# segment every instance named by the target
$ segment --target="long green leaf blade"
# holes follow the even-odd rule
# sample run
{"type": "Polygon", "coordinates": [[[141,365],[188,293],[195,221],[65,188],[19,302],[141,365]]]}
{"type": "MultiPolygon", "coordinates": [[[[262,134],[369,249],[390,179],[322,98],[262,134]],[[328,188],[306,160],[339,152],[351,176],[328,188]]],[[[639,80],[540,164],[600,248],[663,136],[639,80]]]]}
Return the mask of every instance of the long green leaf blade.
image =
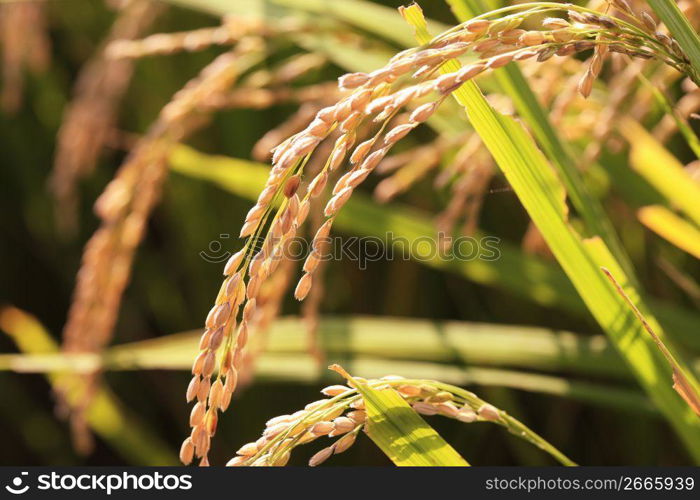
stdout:
{"type": "MultiPolygon", "coordinates": [[[[657,414],[641,393],[608,383],[604,385],[529,372],[481,367],[487,365],[620,378],[626,378],[629,374],[620,363],[616,352],[599,336],[586,337],[542,328],[457,322],[434,322],[417,319],[362,317],[320,317],[318,334],[325,353],[331,359],[352,357],[345,365],[354,372],[378,378],[388,373],[409,373],[419,378],[435,378],[461,386],[473,384],[509,388],[567,398],[607,408],[615,408],[635,413],[657,414]]],[[[88,373],[98,370],[110,371],[131,370],[191,370],[191,351],[196,350],[202,331],[197,330],[109,347],[104,354],[69,354],[52,351],[40,353],[0,355],[0,369],[24,373],[46,373],[59,372],[88,373]]],[[[327,370],[318,369],[308,351],[308,338],[301,319],[287,316],[271,324],[267,348],[256,364],[256,379],[307,382],[331,381],[327,370]]],[[[695,360],[696,373],[700,361],[695,360]]]]}
{"type": "Polygon", "coordinates": [[[674,389],[686,402],[693,411],[700,417],[700,389],[694,376],[690,375],[676,359],[664,343],[658,336],[652,327],[633,301],[629,297],[609,270],[603,268],[602,270],[611,281],[619,293],[626,301],[639,321],[657,345],[660,351],[666,359],[671,367],[673,375],[674,389]]]}
{"type": "MultiPolygon", "coordinates": [[[[173,465],[177,463],[174,453],[133,414],[127,411],[114,393],[106,385],[102,384],[94,389],[94,397],[86,415],[87,422],[91,429],[126,459],[138,464],[149,465],[173,465]]],[[[57,346],[49,334],[37,319],[24,312],[14,308],[6,307],[0,311],[0,327],[10,335],[21,351],[32,354],[41,353],[60,356],[57,346]]],[[[79,404],[83,388],[71,373],[49,372],[45,375],[52,387],[64,389],[69,404],[79,404]]]]}

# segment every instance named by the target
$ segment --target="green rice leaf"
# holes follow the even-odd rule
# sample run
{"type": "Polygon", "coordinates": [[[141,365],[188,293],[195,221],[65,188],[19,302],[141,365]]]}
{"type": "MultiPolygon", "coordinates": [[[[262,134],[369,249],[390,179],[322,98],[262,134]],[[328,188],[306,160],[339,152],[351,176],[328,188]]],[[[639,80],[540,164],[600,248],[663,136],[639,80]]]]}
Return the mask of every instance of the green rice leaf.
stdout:
{"type": "Polygon", "coordinates": [[[363,397],[367,414],[367,434],[396,466],[469,466],[468,462],[462,457],[419,415],[408,404],[393,388],[389,387],[376,389],[352,377],[339,366],[335,365],[330,368],[347,378],[363,397]]]}
{"type": "MultiPolygon", "coordinates": [[[[568,146],[559,136],[519,67],[516,63],[510,63],[504,67],[496,69],[493,73],[500,87],[513,101],[518,112],[530,129],[560,178],[573,205],[584,221],[588,235],[599,235],[614,252],[629,274],[632,274],[632,265],[600,201],[589,192],[568,146]]],[[[456,18],[463,23],[478,15],[487,12],[488,8],[482,0],[447,0],[456,18]]]]}
{"type": "MultiPolygon", "coordinates": [[[[352,359],[343,363],[354,372],[377,378],[389,373],[409,373],[418,378],[436,378],[458,386],[473,385],[500,387],[567,398],[588,404],[635,413],[658,415],[654,408],[640,392],[610,383],[601,384],[518,370],[488,367],[495,366],[623,379],[629,376],[616,353],[601,336],[584,336],[541,328],[459,322],[434,322],[420,319],[355,317],[320,317],[318,335],[328,359],[352,359]]],[[[0,355],[0,369],[23,373],[86,373],[96,370],[112,371],[137,370],[191,370],[191,354],[197,347],[202,331],[196,330],[111,347],[103,354],[68,354],[55,351],[0,355]]],[[[315,383],[333,380],[327,370],[321,370],[308,352],[308,339],[301,318],[283,317],[273,323],[269,332],[267,350],[256,362],[256,380],[315,383]]],[[[696,372],[700,362],[695,360],[696,372]]]]}
{"type": "Polygon", "coordinates": [[[696,157],[700,158],[700,140],[690,126],[686,119],[678,114],[674,108],[673,104],[665,93],[641,74],[638,77],[647,88],[651,91],[653,96],[664,112],[672,118],[681,134],[684,138],[689,146],[693,151],[696,157]]]}

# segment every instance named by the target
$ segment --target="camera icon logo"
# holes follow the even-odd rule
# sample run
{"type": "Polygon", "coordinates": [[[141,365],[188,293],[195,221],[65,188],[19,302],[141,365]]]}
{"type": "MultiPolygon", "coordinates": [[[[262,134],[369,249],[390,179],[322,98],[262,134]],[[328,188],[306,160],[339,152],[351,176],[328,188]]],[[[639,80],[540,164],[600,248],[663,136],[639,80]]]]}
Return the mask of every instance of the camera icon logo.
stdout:
{"type": "Polygon", "coordinates": [[[24,485],[22,488],[23,480],[23,476],[28,476],[28,472],[21,472],[21,475],[13,478],[10,485],[5,486],[6,490],[11,493],[17,495],[23,494],[28,491],[30,485],[24,485]]]}
{"type": "MultiPolygon", "coordinates": [[[[200,257],[207,262],[212,263],[219,263],[227,261],[232,254],[228,251],[223,250],[223,246],[220,240],[213,240],[209,242],[208,251],[203,250],[199,252],[200,257]]],[[[232,235],[225,233],[219,235],[219,239],[229,239],[232,235]]]]}

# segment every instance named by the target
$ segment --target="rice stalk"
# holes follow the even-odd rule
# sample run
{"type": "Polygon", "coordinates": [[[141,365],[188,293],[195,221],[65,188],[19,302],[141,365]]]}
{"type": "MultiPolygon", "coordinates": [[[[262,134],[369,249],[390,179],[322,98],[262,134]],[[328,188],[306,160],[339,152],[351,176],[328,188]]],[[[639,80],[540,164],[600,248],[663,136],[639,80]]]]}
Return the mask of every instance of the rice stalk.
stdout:
{"type": "Polygon", "coordinates": [[[231,46],[247,36],[269,36],[272,31],[269,26],[260,22],[253,20],[225,16],[219,26],[174,33],[156,33],[142,39],[124,36],[112,37],[105,48],[105,57],[111,59],[131,59],[162,55],[169,55],[179,52],[195,52],[214,46],[231,46]]]}
{"type": "Polygon", "coordinates": [[[104,42],[92,58],[83,65],[73,90],[74,96],[64,112],[58,135],[53,170],[49,179],[49,187],[55,199],[57,223],[62,232],[74,235],[76,228],[76,213],[79,200],[77,182],[91,174],[100,155],[116,125],[120,102],[130,83],[134,68],[130,61],[114,61],[106,57],[105,45],[109,48],[110,40],[126,40],[138,36],[148,28],[163,9],[161,4],[147,0],[130,0],[123,5],[104,42]]]}
{"type": "Polygon", "coordinates": [[[41,0],[30,2],[3,2],[0,6],[0,40],[2,68],[2,89],[0,93],[0,104],[6,113],[14,113],[19,109],[22,100],[25,72],[26,68],[35,73],[42,73],[48,68],[51,50],[46,17],[46,2],[41,0]]]}
{"type": "Polygon", "coordinates": [[[693,376],[688,374],[686,370],[677,360],[658,335],[631,298],[629,297],[613,275],[608,269],[602,267],[601,269],[606,276],[611,282],[617,291],[623,298],[645,330],[650,336],[670,366],[672,371],[673,388],[682,398],[698,417],[700,417],[700,387],[693,376]]]}
{"type": "MultiPolygon", "coordinates": [[[[320,366],[325,362],[325,353],[322,348],[319,335],[320,313],[321,305],[324,294],[323,278],[328,265],[328,259],[322,259],[318,264],[315,270],[315,274],[318,282],[316,287],[313,288],[302,307],[301,312],[307,331],[307,349],[313,360],[320,366]]],[[[315,234],[320,228],[324,222],[322,212],[321,199],[317,198],[311,201],[310,206],[310,215],[309,234],[315,234]]]]}
{"type": "Polygon", "coordinates": [[[688,120],[692,115],[700,110],[700,88],[693,82],[689,79],[684,79],[681,84],[685,94],[674,104],[664,92],[643,78],[643,82],[651,87],[650,90],[657,98],[656,100],[664,110],[665,114],[652,130],[652,134],[660,142],[664,143],[668,142],[675,133],[680,132],[696,155],[700,157],[700,141],[692,130],[689,125],[688,120]]]}
{"type": "Polygon", "coordinates": [[[288,293],[297,266],[294,260],[286,258],[279,265],[272,275],[262,286],[256,301],[256,311],[250,323],[251,341],[249,348],[244,354],[238,379],[238,386],[245,387],[252,383],[256,367],[256,363],[260,356],[266,352],[268,339],[271,325],[279,316],[284,298],[288,293]]]}

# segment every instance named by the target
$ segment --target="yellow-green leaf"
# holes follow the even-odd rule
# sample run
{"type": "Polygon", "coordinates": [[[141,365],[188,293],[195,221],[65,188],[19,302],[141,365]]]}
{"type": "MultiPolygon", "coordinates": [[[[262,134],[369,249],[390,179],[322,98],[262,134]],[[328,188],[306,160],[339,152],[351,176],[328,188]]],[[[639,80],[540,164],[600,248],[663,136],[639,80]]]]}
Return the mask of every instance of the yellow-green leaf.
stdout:
{"type": "MultiPolygon", "coordinates": [[[[474,384],[543,393],[605,407],[654,414],[654,409],[641,393],[610,382],[594,383],[526,371],[531,370],[620,379],[626,379],[629,375],[616,353],[602,336],[585,336],[557,330],[523,326],[458,322],[440,322],[409,318],[351,316],[347,317],[320,316],[317,335],[329,359],[352,358],[345,364],[352,372],[378,378],[388,373],[409,373],[418,378],[435,378],[460,386],[474,384]]],[[[67,354],[55,351],[35,354],[0,354],[0,371],[13,371],[21,373],[44,373],[67,372],[81,374],[96,370],[111,371],[134,370],[191,370],[191,354],[197,347],[202,331],[194,330],[109,347],[104,354],[86,353],[67,354]]],[[[281,317],[269,327],[267,351],[256,361],[256,380],[295,381],[309,383],[330,380],[328,373],[312,363],[308,351],[308,337],[301,318],[281,317]]],[[[695,359],[696,372],[700,361],[695,359]]]]}
{"type": "Polygon", "coordinates": [[[665,207],[657,205],[643,207],[637,211],[637,215],[639,219],[643,224],[663,238],[679,248],[700,259],[700,230],[694,225],[683,219],[665,207]]]}
{"type": "Polygon", "coordinates": [[[367,434],[396,466],[469,466],[468,462],[455,451],[425,420],[415,412],[395,390],[390,387],[375,389],[351,377],[338,365],[330,367],[348,378],[363,397],[367,414],[367,434]]]}
{"type": "Polygon", "coordinates": [[[641,126],[632,120],[624,120],[621,126],[621,131],[629,142],[631,147],[630,159],[632,167],[642,176],[673,205],[677,207],[690,217],[696,224],[700,225],[700,185],[690,176],[681,163],[641,126]]]}
{"type": "MultiPolygon", "coordinates": [[[[577,166],[570,146],[560,136],[518,65],[512,62],[501,68],[494,70],[493,74],[503,92],[511,98],[520,116],[526,123],[557,173],[566,189],[573,206],[583,220],[587,234],[600,236],[613,251],[628,274],[632,274],[632,265],[618,236],[599,199],[590,193],[577,166]]],[[[461,23],[468,21],[472,18],[488,11],[490,7],[482,0],[447,0],[454,14],[461,23]]]]}
{"type": "Polygon", "coordinates": [[[693,69],[692,77],[696,84],[700,85],[700,37],[689,21],[680,10],[676,2],[671,0],[648,0],[648,3],[668,28],[673,37],[675,38],[689,60],[693,69]]]}

